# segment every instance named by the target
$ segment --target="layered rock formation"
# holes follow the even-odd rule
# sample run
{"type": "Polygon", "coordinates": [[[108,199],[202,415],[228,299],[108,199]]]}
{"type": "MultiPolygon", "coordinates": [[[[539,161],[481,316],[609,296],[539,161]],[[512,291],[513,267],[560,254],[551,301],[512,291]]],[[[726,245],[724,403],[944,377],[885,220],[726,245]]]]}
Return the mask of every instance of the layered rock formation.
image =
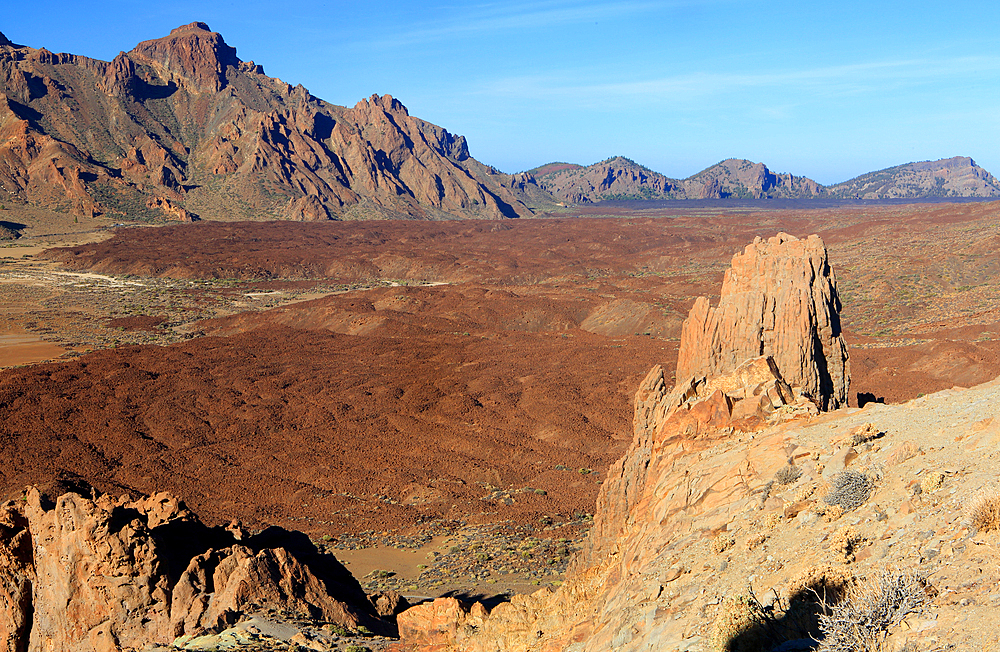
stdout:
{"type": "Polygon", "coordinates": [[[304,535],[273,528],[250,537],[237,526],[226,529],[205,527],[181,502],[165,493],[134,501],[110,496],[86,497],[70,491],[52,500],[32,486],[20,500],[0,505],[0,650],[18,652],[26,650],[105,651],[143,648],[220,630],[245,617],[271,609],[290,617],[316,619],[355,629],[361,624],[378,631],[390,631],[355,579],[332,557],[321,555],[304,535]]]}
{"type": "Polygon", "coordinates": [[[782,378],[817,403],[820,409],[829,410],[848,405],[849,367],[847,347],[842,337],[839,314],[841,308],[834,275],[822,240],[814,235],[802,240],[782,233],[765,241],[759,238],[733,257],[731,268],[725,274],[719,305],[712,309],[706,296],[698,298],[683,326],[676,373],[678,390],[685,391],[708,378],[728,373],[749,359],[764,355],[772,357],[782,378]]]}
{"type": "Polygon", "coordinates": [[[202,22],[175,28],[167,37],[144,42],[108,62],[0,42],[0,198],[89,216],[100,213],[138,218],[157,218],[161,211],[145,203],[155,198],[210,219],[309,219],[384,217],[514,217],[532,214],[520,198],[535,180],[505,175],[472,159],[464,138],[409,115],[404,105],[387,95],[363,100],[352,108],[334,106],[312,96],[307,90],[264,75],[261,65],[239,60],[234,49],[202,22]]]}

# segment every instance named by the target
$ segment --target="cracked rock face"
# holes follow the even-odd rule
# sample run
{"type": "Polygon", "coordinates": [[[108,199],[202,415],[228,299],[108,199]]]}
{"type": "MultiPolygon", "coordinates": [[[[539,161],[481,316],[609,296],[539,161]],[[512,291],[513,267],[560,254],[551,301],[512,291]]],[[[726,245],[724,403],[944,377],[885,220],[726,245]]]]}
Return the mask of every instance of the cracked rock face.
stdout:
{"type": "Polygon", "coordinates": [[[701,378],[709,378],[729,373],[748,360],[762,356],[772,356],[784,381],[815,402],[822,411],[847,406],[850,377],[847,346],[842,337],[839,315],[841,307],[834,274],[823,242],[816,234],[802,240],[780,232],[766,241],[758,237],[740,253],[733,256],[732,267],[726,273],[718,306],[712,308],[706,296],[698,298],[683,325],[676,376],[678,387],[701,378]]]}
{"type": "Polygon", "coordinates": [[[98,651],[143,648],[150,644],[169,644],[179,636],[193,637],[223,629],[252,613],[269,609],[301,618],[319,619],[353,629],[362,624],[378,632],[388,629],[357,582],[334,558],[320,554],[304,535],[273,528],[238,542],[232,531],[205,526],[175,498],[162,492],[136,501],[104,495],[90,499],[70,491],[51,501],[32,486],[21,500],[0,504],[0,652],[21,652],[27,650],[98,651]]]}

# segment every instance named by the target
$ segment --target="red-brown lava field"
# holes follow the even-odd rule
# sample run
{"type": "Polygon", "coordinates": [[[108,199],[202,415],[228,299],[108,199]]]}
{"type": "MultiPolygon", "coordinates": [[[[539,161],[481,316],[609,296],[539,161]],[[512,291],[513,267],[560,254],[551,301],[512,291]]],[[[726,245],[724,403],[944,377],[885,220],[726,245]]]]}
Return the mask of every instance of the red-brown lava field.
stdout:
{"type": "MultiPolygon", "coordinates": [[[[0,375],[0,486],[11,496],[29,483],[83,480],[102,490],[173,491],[211,522],[237,517],[254,527],[273,522],[319,535],[406,528],[436,521],[558,523],[591,511],[603,472],[625,449],[631,429],[631,395],[653,363],[673,367],[681,322],[697,294],[717,295],[728,259],[756,235],[820,233],[827,242],[840,283],[854,382],[851,390],[896,402],[945,387],[983,382],[1000,374],[1000,263],[994,254],[1000,235],[997,203],[774,211],[665,211],[594,207],[590,218],[479,222],[207,223],[121,230],[106,242],[48,251],[45,257],[66,267],[144,282],[160,279],[219,279],[260,292],[322,284],[366,284],[358,289],[266,310],[232,314],[196,323],[198,336],[169,346],[131,345],[89,353],[73,360],[4,370],[0,375]]],[[[107,327],[139,333],[165,328],[172,316],[165,301],[140,315],[106,314],[107,327]]],[[[61,321],[62,333],[83,313],[45,309],[42,301],[31,323],[61,321]]]]}

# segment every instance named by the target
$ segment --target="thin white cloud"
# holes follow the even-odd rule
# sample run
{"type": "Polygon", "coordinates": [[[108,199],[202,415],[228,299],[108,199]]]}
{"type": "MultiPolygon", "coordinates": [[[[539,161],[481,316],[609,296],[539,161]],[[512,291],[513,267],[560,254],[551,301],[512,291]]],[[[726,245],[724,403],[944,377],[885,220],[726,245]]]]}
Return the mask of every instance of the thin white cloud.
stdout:
{"type": "Polygon", "coordinates": [[[865,63],[763,73],[732,73],[698,72],[637,81],[577,84],[567,80],[570,76],[583,77],[579,72],[567,76],[545,75],[510,77],[485,83],[479,90],[480,94],[542,101],[555,100],[582,103],[592,108],[620,108],[623,102],[664,102],[675,103],[698,102],[710,97],[756,89],[804,93],[819,97],[843,96],[888,91],[898,87],[907,87],[980,76],[1000,72],[1000,57],[960,57],[941,59],[914,59],[865,63]]]}
{"type": "Polygon", "coordinates": [[[493,34],[543,28],[559,27],[619,18],[677,7],[716,4],[732,0],[634,0],[604,1],[584,3],[561,0],[551,0],[547,2],[531,2],[511,4],[489,3],[469,6],[439,7],[428,9],[437,16],[434,20],[416,24],[413,28],[377,38],[375,44],[398,46],[435,42],[458,37],[470,37],[480,34],[493,34]]]}

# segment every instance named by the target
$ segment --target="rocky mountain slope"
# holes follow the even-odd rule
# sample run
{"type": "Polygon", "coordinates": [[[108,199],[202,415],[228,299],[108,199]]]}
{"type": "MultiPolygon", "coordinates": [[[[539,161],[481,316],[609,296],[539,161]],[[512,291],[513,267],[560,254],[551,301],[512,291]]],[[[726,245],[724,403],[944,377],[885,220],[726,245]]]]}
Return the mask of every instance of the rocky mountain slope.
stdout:
{"type": "Polygon", "coordinates": [[[437,218],[447,216],[491,218],[524,216],[532,213],[518,197],[533,195],[530,177],[505,175],[471,158],[465,139],[410,115],[401,103],[389,96],[373,96],[350,108],[332,105],[310,95],[307,90],[264,75],[262,66],[241,60],[220,35],[198,22],[175,29],[166,37],[144,42],[110,62],[16,45],[0,36],[0,199],[89,216],[100,214],[192,220],[196,214],[209,219],[313,219],[382,217],[437,218]]]}
{"type": "MultiPolygon", "coordinates": [[[[900,405],[823,412],[784,382],[776,359],[763,355],[711,379],[693,390],[670,391],[661,367],[654,367],[636,392],[633,443],[602,486],[590,540],[571,565],[566,584],[487,609],[443,597],[399,615],[400,634],[409,649],[481,651],[632,650],[661,649],[723,652],[880,649],[889,650],[988,649],[996,638],[987,621],[998,600],[991,591],[998,577],[993,551],[1000,522],[1000,502],[992,460],[997,454],[999,380],[968,390],[949,390],[900,405]]],[[[809,350],[817,334],[814,326],[803,322],[797,338],[783,341],[789,349],[809,350]]],[[[805,262],[788,255],[778,267],[796,267],[805,262]]],[[[743,255],[762,256],[758,242],[743,255]]]]}
{"type": "Polygon", "coordinates": [[[866,174],[826,188],[830,196],[842,198],[872,199],[938,197],[1000,197],[1000,182],[988,172],[979,166],[969,157],[953,157],[953,158],[905,164],[866,174]]]}

